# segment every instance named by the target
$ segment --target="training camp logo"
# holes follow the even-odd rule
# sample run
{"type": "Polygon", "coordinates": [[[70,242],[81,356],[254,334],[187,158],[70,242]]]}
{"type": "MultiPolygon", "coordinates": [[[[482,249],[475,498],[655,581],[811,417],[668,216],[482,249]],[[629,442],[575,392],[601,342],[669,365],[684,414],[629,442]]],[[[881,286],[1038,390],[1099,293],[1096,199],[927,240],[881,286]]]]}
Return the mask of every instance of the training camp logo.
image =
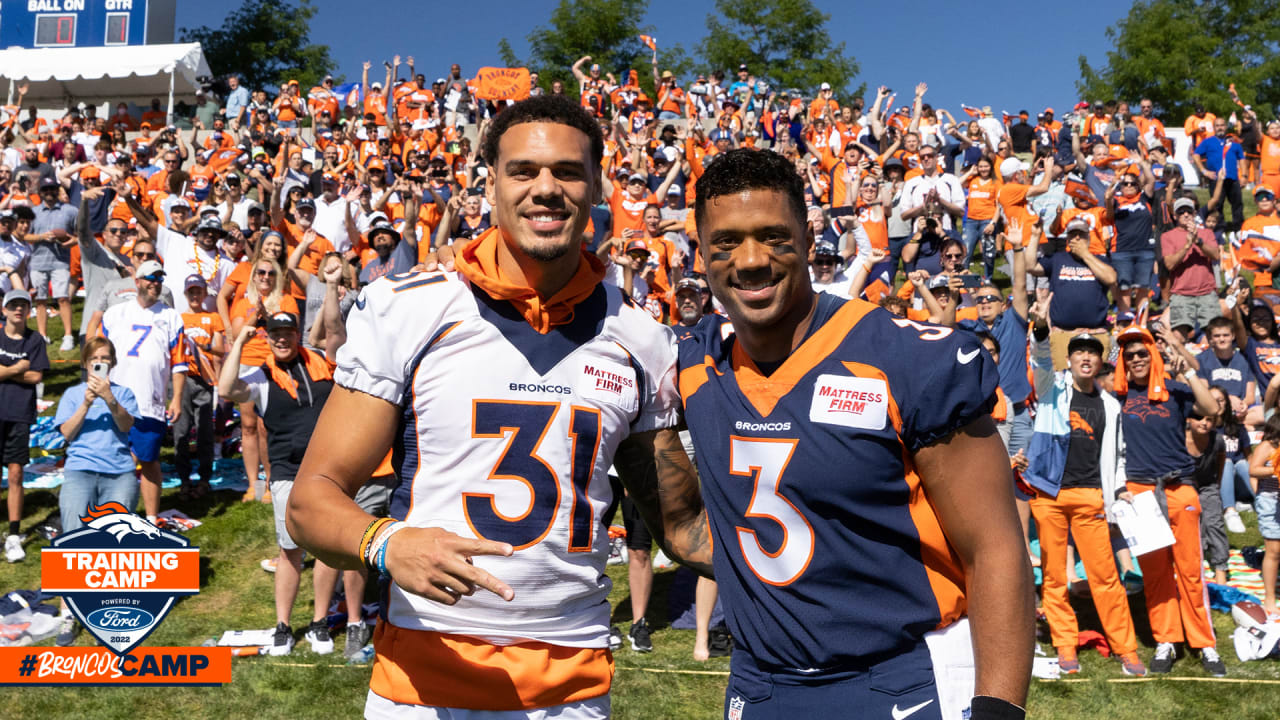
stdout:
{"type": "Polygon", "coordinates": [[[41,550],[42,591],[61,595],[74,616],[104,645],[119,655],[125,655],[156,629],[179,596],[198,594],[200,573],[199,550],[179,535],[161,530],[116,502],[109,502],[101,506],[90,507],[82,518],[84,527],[56,538],[50,547],[41,550]]]}

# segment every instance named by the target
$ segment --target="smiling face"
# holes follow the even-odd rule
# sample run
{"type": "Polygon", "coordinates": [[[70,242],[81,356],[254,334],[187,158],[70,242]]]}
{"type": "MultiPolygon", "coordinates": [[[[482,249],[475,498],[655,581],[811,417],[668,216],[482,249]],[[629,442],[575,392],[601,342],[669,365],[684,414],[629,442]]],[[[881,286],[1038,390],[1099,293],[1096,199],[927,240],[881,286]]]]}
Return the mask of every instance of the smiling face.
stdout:
{"type": "Polygon", "coordinates": [[[278,328],[268,332],[268,344],[275,359],[279,362],[288,362],[294,359],[298,354],[300,335],[297,329],[291,328],[278,328]]]}
{"type": "Polygon", "coordinates": [[[277,271],[270,261],[260,260],[254,268],[252,279],[260,296],[265,297],[271,294],[274,289],[277,275],[277,271]]]}
{"type": "Polygon", "coordinates": [[[713,293],[722,303],[736,327],[761,332],[771,328],[790,316],[807,314],[812,300],[804,301],[812,293],[806,261],[809,241],[805,225],[795,212],[786,194],[775,190],[751,189],[737,193],[718,196],[707,200],[702,232],[707,241],[702,246],[708,281],[713,293]]]}
{"type": "Polygon", "coordinates": [[[1146,345],[1139,341],[1132,341],[1125,344],[1123,351],[1123,356],[1130,382],[1145,384],[1149,376],[1150,370],[1150,353],[1146,345]]]}
{"type": "Polygon", "coordinates": [[[497,224],[509,248],[538,262],[552,262],[577,249],[589,218],[590,205],[599,193],[597,174],[591,155],[591,143],[586,133],[570,126],[551,122],[528,122],[508,127],[499,140],[498,160],[493,170],[493,182],[486,184],[487,198],[496,215],[497,224]]]}

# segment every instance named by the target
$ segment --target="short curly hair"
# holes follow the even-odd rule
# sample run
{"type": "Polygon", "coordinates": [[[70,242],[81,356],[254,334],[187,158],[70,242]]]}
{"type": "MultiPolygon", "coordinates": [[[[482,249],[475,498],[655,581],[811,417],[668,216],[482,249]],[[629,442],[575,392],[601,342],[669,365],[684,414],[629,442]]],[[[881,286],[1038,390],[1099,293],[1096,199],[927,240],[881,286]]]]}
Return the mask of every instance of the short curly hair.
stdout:
{"type": "Polygon", "coordinates": [[[807,212],[804,195],[804,186],[791,160],[771,151],[742,148],[716,154],[697,183],[697,194],[695,202],[695,218],[698,226],[704,226],[707,202],[716,197],[741,193],[748,190],[763,189],[780,191],[788,197],[797,223],[802,227],[807,226],[807,212]]]}
{"type": "Polygon", "coordinates": [[[490,167],[497,168],[499,143],[503,134],[514,125],[535,122],[548,122],[566,125],[581,131],[589,137],[593,167],[599,167],[603,161],[604,141],[602,131],[594,118],[580,105],[562,95],[544,95],[532,97],[509,106],[499,112],[489,125],[481,149],[481,155],[490,167]]]}

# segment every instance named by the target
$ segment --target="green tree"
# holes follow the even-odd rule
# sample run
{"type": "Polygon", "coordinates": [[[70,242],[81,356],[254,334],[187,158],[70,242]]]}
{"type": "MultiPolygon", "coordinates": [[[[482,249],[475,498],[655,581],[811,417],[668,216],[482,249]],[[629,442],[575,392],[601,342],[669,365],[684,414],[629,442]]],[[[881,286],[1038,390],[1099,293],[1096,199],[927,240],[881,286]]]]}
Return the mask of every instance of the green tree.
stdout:
{"type": "Polygon", "coordinates": [[[200,42],[211,70],[218,75],[239,73],[247,87],[275,92],[281,84],[291,79],[298,79],[303,93],[320,82],[334,66],[328,46],[309,42],[309,22],[318,10],[307,0],[296,5],[288,0],[245,0],[240,7],[228,14],[221,27],[181,28],[180,35],[182,42],[200,42]]]}
{"type": "Polygon", "coordinates": [[[1127,17],[1105,32],[1115,45],[1104,66],[1094,69],[1083,55],[1079,57],[1081,76],[1076,88],[1090,100],[1122,99],[1131,102],[1147,96],[1166,121],[1181,122],[1199,101],[1216,114],[1225,115],[1234,109],[1227,87],[1234,82],[1244,103],[1251,104],[1261,119],[1273,116],[1274,109],[1280,106],[1280,5],[1271,0],[1136,0],[1127,17]]]}
{"type": "Polygon", "coordinates": [[[627,70],[636,68],[643,84],[648,77],[647,89],[652,90],[651,53],[639,40],[640,33],[654,34],[652,30],[639,24],[648,7],[648,0],[560,0],[549,19],[549,25],[535,27],[527,37],[530,45],[530,57],[522,62],[511,50],[510,43],[504,38],[499,43],[499,54],[509,65],[524,65],[539,73],[542,85],[548,89],[553,80],[562,80],[568,94],[576,94],[579,86],[570,69],[579,58],[588,55],[602,67],[602,73],[611,73],[620,81],[627,70]]]}
{"type": "Polygon", "coordinates": [[[838,95],[861,94],[863,87],[849,88],[859,71],[855,58],[845,55],[845,44],[832,42],[826,26],[830,16],[818,10],[810,0],[716,0],[716,12],[706,17],[707,35],[699,46],[701,58],[712,68],[730,71],[730,79],[740,63],[746,63],[756,78],[765,80],[776,88],[798,88],[806,92],[816,91],[822,82],[829,82],[838,95]]]}

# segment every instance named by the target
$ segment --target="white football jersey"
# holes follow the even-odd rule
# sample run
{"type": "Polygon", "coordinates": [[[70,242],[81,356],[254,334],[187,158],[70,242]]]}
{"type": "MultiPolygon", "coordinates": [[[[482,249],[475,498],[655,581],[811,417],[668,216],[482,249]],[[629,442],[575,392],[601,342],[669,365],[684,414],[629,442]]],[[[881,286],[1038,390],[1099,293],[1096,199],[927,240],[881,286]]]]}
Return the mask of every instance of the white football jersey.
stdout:
{"type": "Polygon", "coordinates": [[[166,402],[171,375],[186,372],[188,368],[184,339],[184,324],[179,312],[158,301],[146,309],[135,299],[114,305],[104,313],[101,327],[103,335],[111,341],[116,352],[117,363],[110,374],[110,381],[129,388],[136,397],[141,417],[165,420],[166,402]]]}
{"type": "Polygon", "coordinates": [[[458,274],[421,273],[388,276],[363,289],[347,321],[348,340],[339,353],[335,382],[402,406],[404,414],[392,457],[402,482],[393,495],[391,514],[417,527],[439,527],[463,536],[509,542],[516,550],[512,557],[476,556],[474,563],[510,585],[516,593],[511,603],[483,590],[449,607],[392,587],[387,613],[393,626],[478,637],[496,645],[532,640],[573,647],[606,647],[609,627],[611,581],[604,575],[609,541],[601,516],[614,500],[607,474],[618,444],[631,433],[676,426],[679,399],[675,389],[675,340],[672,331],[623,298],[618,288],[602,284],[575,309],[572,321],[541,336],[507,301],[495,301],[458,274]]]}

